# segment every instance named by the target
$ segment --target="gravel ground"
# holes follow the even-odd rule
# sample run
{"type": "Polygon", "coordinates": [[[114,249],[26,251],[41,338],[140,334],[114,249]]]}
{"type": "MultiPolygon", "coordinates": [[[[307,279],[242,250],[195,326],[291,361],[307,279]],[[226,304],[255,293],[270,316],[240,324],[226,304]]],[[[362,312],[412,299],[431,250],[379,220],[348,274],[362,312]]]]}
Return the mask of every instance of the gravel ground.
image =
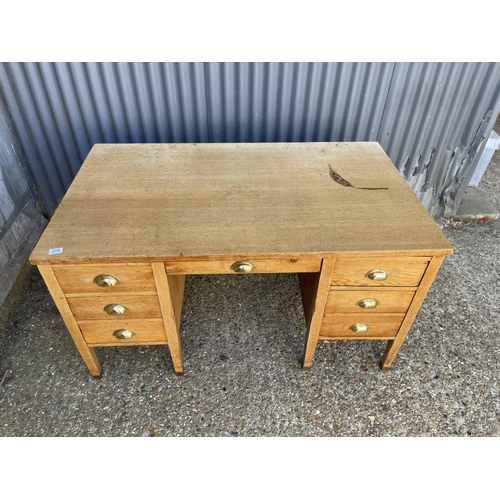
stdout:
{"type": "MultiPolygon", "coordinates": [[[[320,342],[310,372],[301,371],[300,362],[305,326],[297,277],[292,275],[196,276],[188,277],[181,335],[185,359],[185,376],[175,376],[167,346],[128,347],[96,349],[104,371],[101,379],[92,379],[73,344],[37,270],[33,269],[20,299],[10,317],[0,343],[0,436],[496,436],[500,435],[500,404],[498,382],[500,378],[499,303],[500,222],[460,224],[439,220],[455,251],[447,258],[409,334],[389,372],[383,374],[377,366],[386,343],[374,341],[320,342]]],[[[500,210],[500,151],[496,153],[478,189],[500,210]]]]}

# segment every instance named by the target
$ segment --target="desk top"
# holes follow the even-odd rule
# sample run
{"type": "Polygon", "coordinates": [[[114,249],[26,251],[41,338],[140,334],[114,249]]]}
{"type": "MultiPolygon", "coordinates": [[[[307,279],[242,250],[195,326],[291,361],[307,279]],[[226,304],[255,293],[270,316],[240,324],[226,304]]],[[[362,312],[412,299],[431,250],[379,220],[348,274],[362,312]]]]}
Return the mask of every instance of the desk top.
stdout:
{"type": "Polygon", "coordinates": [[[84,263],[98,260],[133,262],[198,258],[216,258],[220,256],[318,254],[371,252],[415,255],[422,254],[451,254],[451,245],[379,145],[374,142],[358,143],[253,143],[219,144],[98,144],[93,147],[30,257],[32,264],[84,263]],[[48,255],[52,248],[62,248],[62,254],[48,255]]]}

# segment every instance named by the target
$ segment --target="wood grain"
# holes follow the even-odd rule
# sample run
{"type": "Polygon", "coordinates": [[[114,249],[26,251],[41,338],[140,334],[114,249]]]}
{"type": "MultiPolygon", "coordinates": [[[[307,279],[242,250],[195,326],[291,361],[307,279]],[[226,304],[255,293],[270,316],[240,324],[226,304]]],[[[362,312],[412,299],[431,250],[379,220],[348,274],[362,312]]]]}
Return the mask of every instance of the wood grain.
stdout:
{"type": "Polygon", "coordinates": [[[93,259],[160,260],[182,257],[239,255],[302,254],[355,251],[405,251],[434,250],[452,253],[450,244],[378,143],[326,143],[157,144],[97,144],[92,149],[33,252],[29,261],[35,264],[82,261],[87,263],[93,259]],[[353,189],[339,184],[330,178],[330,166],[337,173],[357,188],[384,187],[380,190],[353,189]],[[61,246],[63,253],[51,256],[49,250],[61,246]]]}
{"type": "Polygon", "coordinates": [[[318,272],[321,266],[321,258],[315,256],[307,257],[301,257],[264,259],[254,256],[239,256],[239,258],[221,258],[217,260],[183,261],[179,262],[171,261],[166,262],[167,274],[236,274],[230,267],[236,262],[241,261],[250,262],[255,265],[255,269],[249,274],[276,273],[295,273],[318,272]]]}
{"type": "Polygon", "coordinates": [[[135,264],[131,265],[102,263],[100,264],[77,265],[54,266],[53,269],[62,289],[66,293],[78,293],[93,292],[111,294],[123,292],[149,292],[153,293],[156,291],[152,272],[150,265],[135,264]],[[121,280],[115,286],[107,287],[101,287],[93,282],[94,278],[102,274],[109,274],[121,280]]]}
{"type": "Polygon", "coordinates": [[[175,373],[183,375],[183,359],[180,335],[180,325],[184,288],[185,280],[185,276],[167,276],[164,263],[152,263],[152,269],[154,276],[161,309],[164,326],[168,341],[170,351],[175,373]]]}
{"type": "Polygon", "coordinates": [[[414,296],[415,292],[411,291],[397,290],[387,290],[379,288],[366,288],[360,291],[338,291],[334,288],[331,288],[329,293],[325,311],[325,315],[340,313],[357,313],[362,312],[368,314],[375,314],[389,312],[397,313],[398,312],[406,312],[414,296]],[[373,309],[364,309],[359,306],[358,302],[367,298],[375,299],[380,303],[373,309]]]}
{"type": "Polygon", "coordinates": [[[435,256],[431,261],[423,278],[419,288],[415,294],[414,298],[397,334],[396,339],[388,342],[380,363],[381,370],[388,370],[392,363],[407,335],[413,323],[425,297],[441,266],[444,260],[443,256],[435,256]]]}
{"type": "Polygon", "coordinates": [[[344,285],[357,286],[384,287],[405,286],[418,286],[430,260],[430,257],[367,257],[358,258],[338,258],[336,264],[332,277],[331,285],[346,286],[344,285]],[[390,275],[388,279],[381,281],[374,281],[365,275],[373,269],[382,269],[388,271],[390,275]]]}
{"type": "Polygon", "coordinates": [[[82,358],[90,372],[94,376],[101,376],[101,368],[94,349],[88,346],[65,298],[62,290],[52,269],[48,266],[38,266],[39,271],[43,278],[47,287],[76,346],[82,358]]]}
{"type": "Polygon", "coordinates": [[[317,273],[302,273],[298,274],[299,284],[301,290],[301,294],[304,312],[306,323],[309,327],[314,309],[314,302],[316,297],[316,293],[318,286],[320,274],[319,272],[317,273]]]}
{"type": "Polygon", "coordinates": [[[308,327],[304,346],[303,369],[310,368],[318,339],[390,339],[381,366],[389,368],[445,255],[452,253],[452,247],[378,143],[241,143],[235,144],[95,144],[32,253],[30,263],[38,265],[76,345],[93,375],[101,372],[92,346],[168,343],[176,373],[183,373],[180,325],[186,274],[232,274],[231,265],[238,260],[251,260],[256,266],[254,273],[298,273],[308,327]],[[99,319],[108,300],[128,303],[131,311],[117,323],[115,317],[99,319]],[[134,324],[139,333],[128,341],[110,338],[113,330],[134,324]],[[92,282],[98,274],[111,274],[120,280],[116,286],[102,289],[92,282]],[[380,300],[378,309],[357,311],[356,301],[366,297],[380,300]],[[386,281],[373,281],[365,276],[372,269],[386,269],[391,275],[386,281]],[[351,323],[370,321],[370,332],[362,335],[348,331],[351,323]],[[61,252],[51,256],[53,248],[60,248],[61,252]]]}
{"type": "Polygon", "coordinates": [[[137,296],[133,295],[107,294],[102,295],[92,296],[65,297],[74,315],[77,320],[110,320],[119,316],[110,315],[103,310],[105,306],[111,304],[120,304],[125,306],[128,310],[123,314],[118,317],[131,319],[152,318],[161,318],[160,308],[158,299],[156,295],[141,295],[137,296]]]}
{"type": "Polygon", "coordinates": [[[318,279],[316,284],[313,279],[307,279],[299,283],[303,286],[302,290],[302,294],[310,295],[311,299],[306,299],[306,303],[312,303],[312,311],[309,311],[309,316],[308,329],[306,334],[302,364],[302,370],[308,370],[311,366],[319,336],[324,314],[327,299],[329,291],[329,284],[331,280],[331,276],[335,263],[335,258],[323,259],[318,279]]]}
{"type": "Polygon", "coordinates": [[[183,299],[186,279],[186,275],[172,276],[167,275],[167,279],[171,295],[172,304],[172,308],[176,324],[177,329],[179,332],[182,313],[183,299]]]}
{"type": "Polygon", "coordinates": [[[359,314],[339,314],[328,316],[324,318],[320,333],[320,337],[334,337],[353,338],[355,337],[360,339],[369,337],[374,338],[395,338],[405,315],[403,314],[368,314],[364,312],[359,314]],[[366,334],[356,333],[349,330],[350,326],[357,323],[368,324],[370,328],[366,334]]]}
{"type": "Polygon", "coordinates": [[[114,345],[129,345],[152,344],[166,344],[167,342],[163,321],[160,319],[116,319],[104,321],[80,321],[79,325],[86,342],[91,345],[109,346],[114,345]],[[122,339],[120,340],[113,336],[113,332],[119,329],[125,329],[134,331],[135,335],[129,339],[122,339]]]}

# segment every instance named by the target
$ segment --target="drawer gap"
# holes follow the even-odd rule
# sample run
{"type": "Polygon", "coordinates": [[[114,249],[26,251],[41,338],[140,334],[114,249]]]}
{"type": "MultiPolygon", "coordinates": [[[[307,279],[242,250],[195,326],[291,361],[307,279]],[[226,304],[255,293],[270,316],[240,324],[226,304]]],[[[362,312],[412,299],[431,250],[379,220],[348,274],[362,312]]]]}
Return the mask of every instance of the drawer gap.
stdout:
{"type": "MultiPolygon", "coordinates": [[[[109,292],[109,295],[114,294],[125,297],[128,296],[155,296],[157,295],[156,291],[138,292],[131,291],[129,292],[116,291],[114,290],[109,292]]],[[[108,295],[108,293],[103,294],[102,292],[91,292],[79,293],[73,292],[71,293],[66,293],[65,296],[69,298],[76,297],[101,297],[104,295],[108,295]]]]}
{"type": "Polygon", "coordinates": [[[416,292],[418,289],[418,287],[399,286],[389,287],[382,287],[384,288],[373,286],[375,287],[365,286],[338,286],[330,285],[330,291],[362,291],[368,293],[370,290],[379,291],[382,289],[385,291],[394,291],[403,292],[407,291],[416,292]]]}
{"type": "Polygon", "coordinates": [[[394,340],[396,336],[385,336],[371,337],[367,336],[359,337],[351,336],[353,337],[347,337],[349,336],[344,337],[338,336],[340,337],[325,337],[320,335],[318,339],[318,340],[323,341],[328,341],[347,340],[351,341],[352,340],[383,340],[381,341],[394,340]]]}
{"type": "Polygon", "coordinates": [[[105,343],[88,343],[87,345],[90,347],[129,347],[147,345],[167,345],[167,341],[153,341],[139,342],[137,341],[132,344],[132,343],[109,342],[105,343]]]}

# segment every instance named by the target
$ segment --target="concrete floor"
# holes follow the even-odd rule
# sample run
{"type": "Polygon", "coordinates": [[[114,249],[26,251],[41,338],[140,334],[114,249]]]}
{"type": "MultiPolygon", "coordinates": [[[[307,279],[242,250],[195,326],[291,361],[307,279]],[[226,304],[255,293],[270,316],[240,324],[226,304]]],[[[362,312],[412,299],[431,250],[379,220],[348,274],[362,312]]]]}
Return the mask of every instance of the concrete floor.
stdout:
{"type": "MultiPolygon", "coordinates": [[[[305,325],[297,278],[291,275],[219,276],[194,276],[188,278],[181,336],[185,355],[185,376],[174,375],[167,346],[109,348],[96,350],[104,371],[101,379],[92,379],[72,342],[36,268],[32,272],[0,338],[0,436],[500,436],[500,403],[498,382],[500,378],[500,221],[486,223],[439,221],[455,252],[446,260],[390,372],[382,373],[377,365],[386,343],[374,341],[326,342],[319,344],[311,371],[301,372],[300,362],[305,325]]],[[[500,207],[500,150],[494,156],[477,190],[499,211],[500,207]]]]}

